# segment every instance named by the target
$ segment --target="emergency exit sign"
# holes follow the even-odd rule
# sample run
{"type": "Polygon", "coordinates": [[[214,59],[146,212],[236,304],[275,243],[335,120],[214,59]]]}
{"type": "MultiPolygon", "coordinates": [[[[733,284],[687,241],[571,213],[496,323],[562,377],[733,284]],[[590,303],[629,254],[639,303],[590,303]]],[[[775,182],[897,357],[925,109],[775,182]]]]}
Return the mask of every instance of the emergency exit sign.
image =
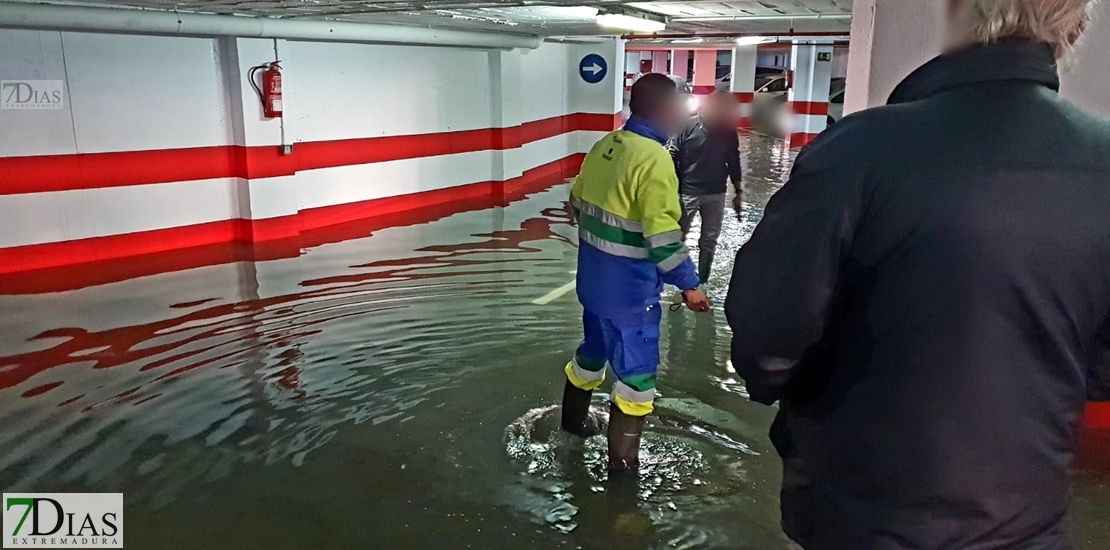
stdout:
{"type": "Polygon", "coordinates": [[[822,61],[826,62],[831,61],[832,56],[832,52],[819,52],[817,55],[817,61],[822,61]]]}

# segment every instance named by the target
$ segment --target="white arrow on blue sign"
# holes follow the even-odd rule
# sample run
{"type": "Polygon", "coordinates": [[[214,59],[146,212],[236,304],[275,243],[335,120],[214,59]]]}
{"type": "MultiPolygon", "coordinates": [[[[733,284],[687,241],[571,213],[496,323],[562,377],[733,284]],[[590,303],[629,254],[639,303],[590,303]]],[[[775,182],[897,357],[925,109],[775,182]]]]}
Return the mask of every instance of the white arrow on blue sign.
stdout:
{"type": "Polygon", "coordinates": [[[593,84],[601,82],[607,74],[607,63],[601,55],[597,54],[588,54],[580,60],[579,69],[580,75],[585,82],[593,84]]]}

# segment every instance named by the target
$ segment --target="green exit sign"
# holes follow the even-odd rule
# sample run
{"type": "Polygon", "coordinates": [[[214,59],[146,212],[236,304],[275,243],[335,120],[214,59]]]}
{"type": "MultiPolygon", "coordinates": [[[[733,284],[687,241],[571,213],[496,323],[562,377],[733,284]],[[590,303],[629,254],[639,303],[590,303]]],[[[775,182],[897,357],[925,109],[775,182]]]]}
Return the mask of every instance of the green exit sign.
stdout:
{"type": "Polygon", "coordinates": [[[817,55],[817,60],[827,62],[831,61],[832,57],[832,52],[819,52],[817,55]]]}

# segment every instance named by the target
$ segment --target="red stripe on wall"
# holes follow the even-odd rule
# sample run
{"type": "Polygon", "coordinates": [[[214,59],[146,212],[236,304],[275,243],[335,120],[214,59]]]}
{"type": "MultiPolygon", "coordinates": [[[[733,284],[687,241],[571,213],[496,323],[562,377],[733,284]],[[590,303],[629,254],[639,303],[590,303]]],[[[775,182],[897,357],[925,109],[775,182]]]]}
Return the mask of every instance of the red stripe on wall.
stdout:
{"type": "Polygon", "coordinates": [[[742,117],[739,121],[737,127],[744,129],[749,129],[753,128],[753,122],[752,118],[748,117],[742,117]]]}
{"type": "Polygon", "coordinates": [[[22,294],[63,291],[148,275],[236,261],[270,259],[296,256],[301,249],[332,242],[364,237],[381,228],[429,221],[455,213],[492,207],[523,197],[525,193],[548,188],[577,173],[585,154],[575,154],[529,170],[519,177],[505,182],[482,182],[418,193],[304,210],[295,215],[259,220],[230,220],[118,235],[0,249],[0,294],[22,294]],[[87,264],[81,270],[68,267],[76,264],[87,264]]]}
{"type": "Polygon", "coordinates": [[[1093,402],[1087,404],[1085,419],[1084,424],[1089,427],[1102,428],[1110,429],[1110,402],[1093,402]]]}
{"type": "Polygon", "coordinates": [[[517,127],[296,143],[292,155],[282,155],[279,146],[223,146],[141,151],[0,158],[0,174],[4,175],[0,195],[102,188],[233,177],[252,179],[293,174],[297,171],[490,150],[504,150],[576,130],[595,131],[610,131],[619,126],[620,115],[578,113],[525,123],[517,127]]]}
{"type": "Polygon", "coordinates": [[[715,85],[696,85],[692,87],[693,93],[699,95],[706,95],[711,94],[716,91],[715,85]]]}
{"type": "Polygon", "coordinates": [[[732,92],[735,98],[741,103],[753,103],[755,96],[754,92],[732,92]]]}
{"type": "Polygon", "coordinates": [[[803,115],[827,115],[829,107],[827,102],[791,102],[791,109],[794,114],[803,115]]]}

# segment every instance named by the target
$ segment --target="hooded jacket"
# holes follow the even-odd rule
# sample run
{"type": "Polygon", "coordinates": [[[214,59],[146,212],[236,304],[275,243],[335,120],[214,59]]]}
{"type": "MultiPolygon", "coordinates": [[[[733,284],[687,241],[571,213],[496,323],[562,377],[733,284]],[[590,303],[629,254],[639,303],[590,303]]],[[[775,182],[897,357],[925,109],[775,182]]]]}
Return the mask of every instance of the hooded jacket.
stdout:
{"type": "Polygon", "coordinates": [[[784,530],[808,550],[958,549],[963,550],[1056,550],[1070,548],[1067,529],[1068,473],[1085,399],[1108,399],[1110,290],[1110,123],[1085,113],[1058,97],[1059,80],[1052,50],[1046,44],[1004,41],[938,57],[911,74],[892,94],[889,105],[848,116],[800,152],[788,183],[772,198],[751,240],[738,253],[725,311],[734,333],[732,361],[756,402],[781,404],[770,435],[785,464],[782,504],[784,530]]]}

